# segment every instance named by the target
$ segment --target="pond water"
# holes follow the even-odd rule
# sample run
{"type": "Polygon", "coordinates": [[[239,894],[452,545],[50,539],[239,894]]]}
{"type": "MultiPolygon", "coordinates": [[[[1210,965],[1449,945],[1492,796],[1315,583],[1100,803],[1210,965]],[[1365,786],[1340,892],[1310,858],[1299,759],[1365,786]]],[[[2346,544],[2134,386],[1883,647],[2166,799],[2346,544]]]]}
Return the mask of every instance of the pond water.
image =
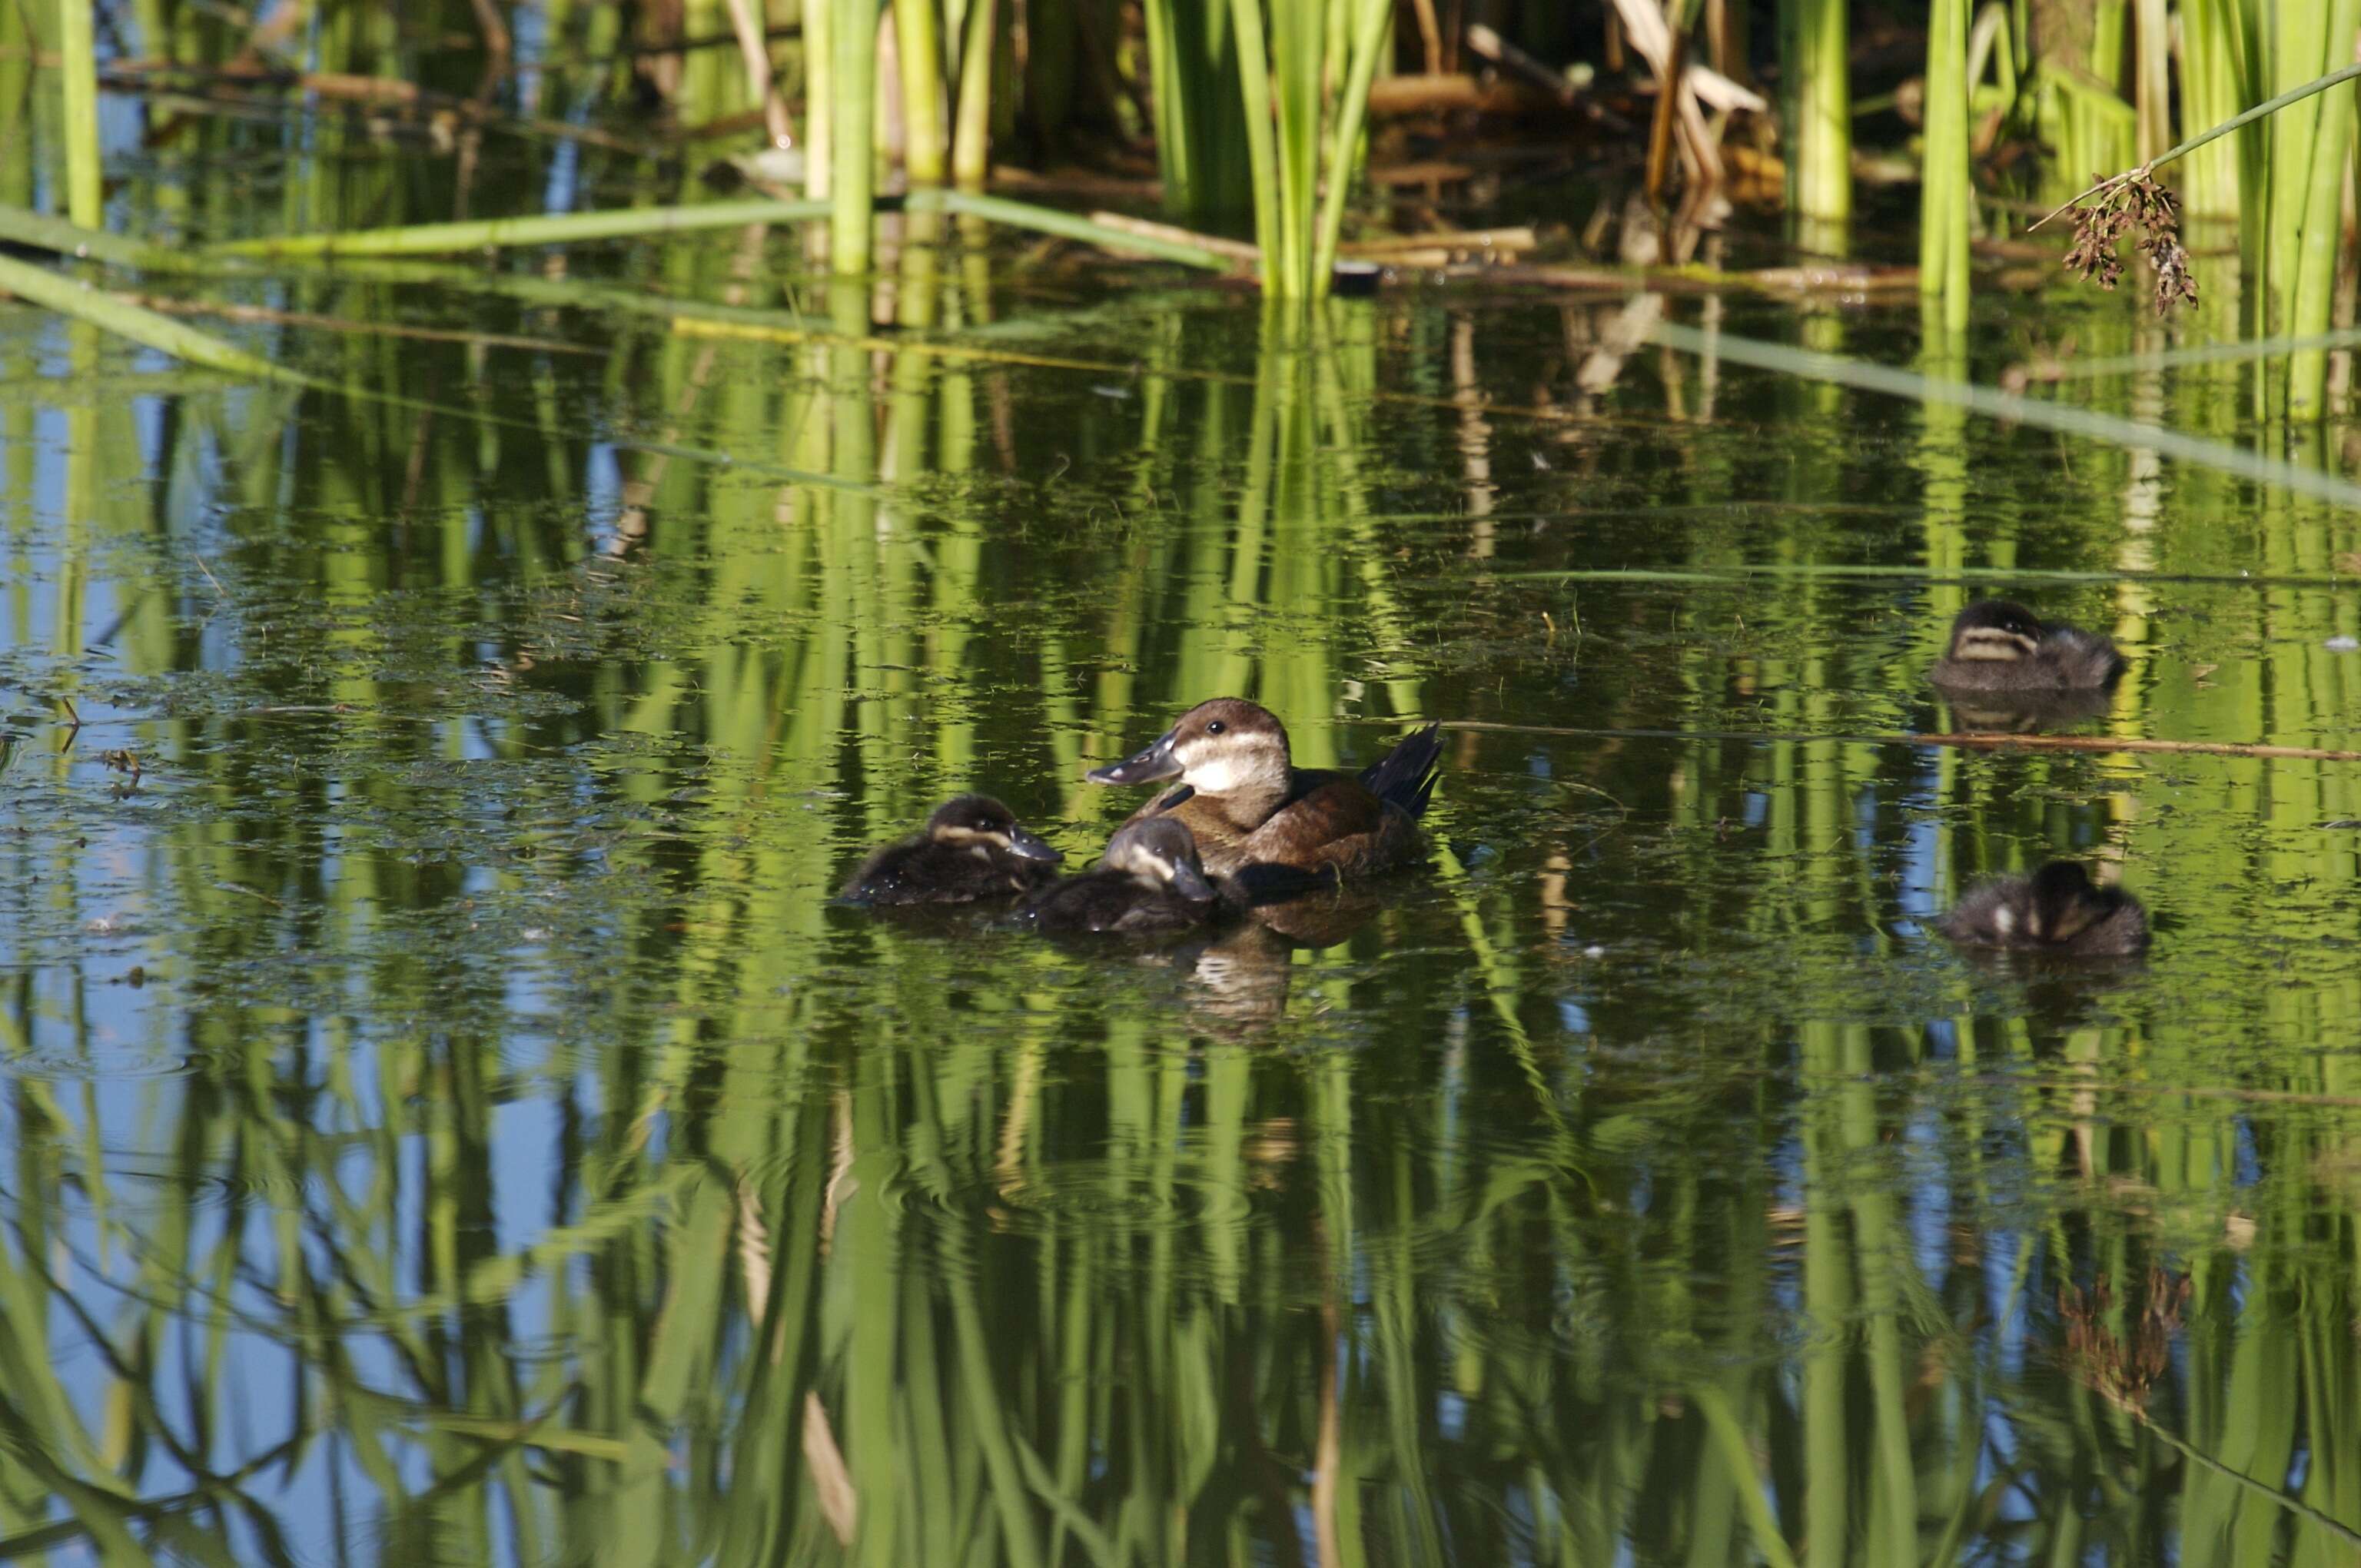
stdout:
{"type": "MultiPolygon", "coordinates": [[[[1288,324],[1225,287],[911,233],[873,292],[829,299],[787,235],[752,232],[575,258],[565,295],[544,263],[353,268],[208,284],[207,298],[301,316],[210,324],[336,389],[241,388],[14,308],[0,313],[0,1549],[49,1562],[821,1563],[2352,1563],[2360,1536],[2361,764],[2303,756],[1962,747],[1922,677],[1961,603],[2004,592],[2118,639],[2131,673],[2082,736],[2361,749],[2354,514],[2127,449],[1645,345],[1632,330],[1663,320],[1906,366],[1922,354],[1917,307],[1406,289],[1288,324]],[[1061,948],[986,920],[885,921],[828,902],[858,855],[962,788],[994,792],[1081,864],[1141,795],[1082,782],[1202,697],[1234,692],[1279,712],[1304,762],[1366,762],[1413,721],[1450,720],[1427,865],[1302,941],[1255,924],[1165,949],[1061,948]],[[1971,963],[1926,927],[1971,879],[2073,856],[2147,901],[2158,934],[2146,963],[2083,972],[1971,963]],[[744,305],[730,321],[671,319],[665,297],[744,305]]],[[[2064,295],[1985,303],[1963,369],[1985,383],[2066,334],[2088,355],[2168,344],[2126,302],[2064,295]]],[[[2251,444],[2235,367],[2096,378],[2040,395],[2251,444]]],[[[2342,464],[2335,428],[2294,438],[2300,461],[2342,464]]]]}

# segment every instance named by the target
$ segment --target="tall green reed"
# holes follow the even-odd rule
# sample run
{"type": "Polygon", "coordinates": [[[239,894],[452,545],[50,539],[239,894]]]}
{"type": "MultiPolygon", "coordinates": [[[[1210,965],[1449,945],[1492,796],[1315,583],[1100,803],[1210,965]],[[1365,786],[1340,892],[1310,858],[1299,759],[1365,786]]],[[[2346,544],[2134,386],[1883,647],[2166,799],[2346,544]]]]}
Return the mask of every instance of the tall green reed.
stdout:
{"type": "Polygon", "coordinates": [[[832,8],[829,27],[831,66],[829,104],[831,126],[829,258],[832,269],[840,276],[863,276],[870,270],[873,225],[876,47],[881,9],[876,0],[818,0],[832,8]]]}
{"type": "Polygon", "coordinates": [[[1146,0],[1144,10],[1156,144],[1166,214],[1174,222],[1200,229],[1233,232],[1255,216],[1253,154],[1249,146],[1232,0],[1146,0]]]}
{"type": "MultiPolygon", "coordinates": [[[[2266,96],[2258,67],[2263,58],[2258,12],[2248,0],[2182,0],[2178,12],[2180,43],[2175,56],[2183,130],[2219,125],[2266,96]]],[[[2175,179],[2188,213],[2196,219],[2220,223],[2239,218],[2245,209],[2241,192],[2257,188],[2262,172],[2260,158],[2265,132],[2255,128],[2200,148],[2183,162],[2175,179]]],[[[2144,34],[2150,18],[2142,12],[2143,49],[2149,47],[2144,34]]]]}
{"type": "Polygon", "coordinates": [[[66,198],[70,220],[84,228],[104,227],[104,184],[97,106],[96,44],[93,6],[83,0],[58,0],[56,7],[58,45],[62,89],[62,131],[66,158],[66,198]]]}
{"type": "MultiPolygon", "coordinates": [[[[2268,212],[2257,235],[2265,249],[2244,257],[2246,271],[2267,290],[2268,310],[2257,318],[2265,330],[2301,337],[2318,334],[2330,324],[2344,224],[2342,199],[2353,157],[2356,118],[2352,92],[2333,90],[2290,104],[2268,119],[2268,212]]],[[[2361,0],[2327,0],[2323,5],[2293,7],[2276,15],[2271,30],[2270,70],[2277,87],[2285,92],[2351,63],[2356,26],[2361,26],[2361,0]]],[[[2326,354],[2307,348],[2290,356],[2283,386],[2268,400],[2291,418],[2315,417],[2326,411],[2326,354]]]]}
{"type": "Polygon", "coordinates": [[[1971,85],[1968,75],[1969,0],[1934,0],[1928,16],[1925,105],[1925,144],[1921,184],[1919,284],[1922,294],[1938,300],[1943,326],[1956,333],[1967,325],[1970,302],[1970,246],[1974,211],[1969,135],[1971,85]]]}
{"type": "MultiPolygon", "coordinates": [[[[1230,0],[1262,279],[1266,294],[1279,300],[1317,300],[1329,292],[1346,203],[1360,169],[1368,92],[1390,33],[1393,7],[1385,0],[1324,0],[1316,4],[1265,4],[1265,0],[1230,0]]],[[[1190,143],[1193,158],[1211,128],[1190,143]]],[[[1176,37],[1170,17],[1162,35],[1176,37]]]]}
{"type": "Polygon", "coordinates": [[[1848,0],[1781,0],[1778,12],[1786,142],[1787,208],[1797,222],[1797,239],[1809,248],[1840,254],[1848,246],[1846,232],[1853,211],[1851,105],[1849,51],[1850,39],[1848,0]]]}

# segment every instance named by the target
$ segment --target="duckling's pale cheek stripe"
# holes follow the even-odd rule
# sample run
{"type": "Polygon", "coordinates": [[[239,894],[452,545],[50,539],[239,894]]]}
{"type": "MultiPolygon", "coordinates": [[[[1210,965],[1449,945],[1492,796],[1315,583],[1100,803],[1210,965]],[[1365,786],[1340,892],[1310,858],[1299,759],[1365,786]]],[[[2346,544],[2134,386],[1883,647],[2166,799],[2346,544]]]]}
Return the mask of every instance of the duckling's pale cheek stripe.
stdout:
{"type": "Polygon", "coordinates": [[[2036,643],[2019,634],[1986,630],[1976,630],[1965,634],[1961,639],[1955,656],[1962,660],[2005,661],[2020,659],[2030,655],[2035,651],[2036,643]]]}

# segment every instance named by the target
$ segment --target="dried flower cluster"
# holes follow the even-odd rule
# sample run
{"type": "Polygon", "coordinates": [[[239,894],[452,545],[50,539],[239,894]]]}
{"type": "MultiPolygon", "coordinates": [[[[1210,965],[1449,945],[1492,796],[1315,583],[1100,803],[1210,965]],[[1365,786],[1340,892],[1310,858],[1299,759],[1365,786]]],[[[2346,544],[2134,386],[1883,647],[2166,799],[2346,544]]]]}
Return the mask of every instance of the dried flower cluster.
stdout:
{"type": "Polygon", "coordinates": [[[2078,1378],[2119,1407],[2136,1413],[2145,1411],[2152,1388],[2169,1368],[2171,1345],[2181,1329],[2184,1309],[2191,1292],[2191,1279],[2152,1266],[2146,1280],[2143,1304],[2120,1338],[2107,1323],[2114,1309],[2110,1281],[2101,1277],[2088,1296],[2070,1286],[2061,1288],[2059,1305],[2066,1331],[2064,1363],[2078,1378]]]}
{"type": "Polygon", "coordinates": [[[2117,251],[2119,242],[2136,229],[2138,248],[2146,255],[2156,273],[2155,305],[2159,315],[2165,314],[2176,301],[2197,305],[2198,292],[2188,254],[2178,237],[2178,199],[2144,168],[2106,185],[2089,204],[2075,208],[2074,242],[2064,260],[2067,269],[2112,291],[2121,278],[2125,265],[2117,251]]]}

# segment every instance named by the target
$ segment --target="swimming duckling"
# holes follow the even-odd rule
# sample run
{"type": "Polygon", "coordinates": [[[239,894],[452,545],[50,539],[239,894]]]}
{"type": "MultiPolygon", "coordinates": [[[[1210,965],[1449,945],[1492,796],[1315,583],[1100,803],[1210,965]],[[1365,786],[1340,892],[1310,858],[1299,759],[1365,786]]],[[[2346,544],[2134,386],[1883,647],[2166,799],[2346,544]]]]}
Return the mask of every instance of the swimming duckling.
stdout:
{"type": "Polygon", "coordinates": [[[1441,744],[1436,724],[1415,730],[1358,776],[1336,771],[1295,768],[1284,726],[1268,710],[1243,699],[1224,696],[1198,704],[1153,743],[1126,760],[1088,772],[1089,782],[1123,785],[1179,776],[1182,786],[1135,812],[1130,823],[1170,815],[1191,829],[1206,872],[1224,879],[1259,866],[1357,876],[1407,863],[1422,850],[1417,820],[1432,795],[1441,744]]]}
{"type": "Polygon", "coordinates": [[[1030,898],[1017,915],[1050,933],[1099,933],[1140,936],[1182,931],[1212,920],[1217,908],[1215,890],[1204,875],[1192,835],[1183,824],[1168,817],[1126,824],[1109,840],[1098,869],[1065,879],[1030,898]]]}
{"type": "Polygon", "coordinates": [[[1005,805],[990,796],[971,794],[956,796],[932,813],[923,832],[874,850],[846,884],[840,896],[847,902],[877,905],[971,902],[1027,893],[1048,882],[1063,858],[1060,851],[1023,827],[1005,805]]]}
{"type": "Polygon", "coordinates": [[[1970,604],[1954,619],[1948,652],[1929,671],[1929,679],[1936,686],[1979,693],[2042,693],[2102,690],[2113,685],[2126,666],[2110,639],[2061,623],[2045,623],[2025,606],[2010,600],[1987,599],[1970,604]]]}
{"type": "Polygon", "coordinates": [[[2124,957],[2143,951],[2150,940],[2147,921],[2140,902],[2120,889],[2094,884],[2080,862],[2052,860],[2029,876],[2001,876],[1974,885],[1933,928],[1958,945],[2076,958],[2124,957]]]}

